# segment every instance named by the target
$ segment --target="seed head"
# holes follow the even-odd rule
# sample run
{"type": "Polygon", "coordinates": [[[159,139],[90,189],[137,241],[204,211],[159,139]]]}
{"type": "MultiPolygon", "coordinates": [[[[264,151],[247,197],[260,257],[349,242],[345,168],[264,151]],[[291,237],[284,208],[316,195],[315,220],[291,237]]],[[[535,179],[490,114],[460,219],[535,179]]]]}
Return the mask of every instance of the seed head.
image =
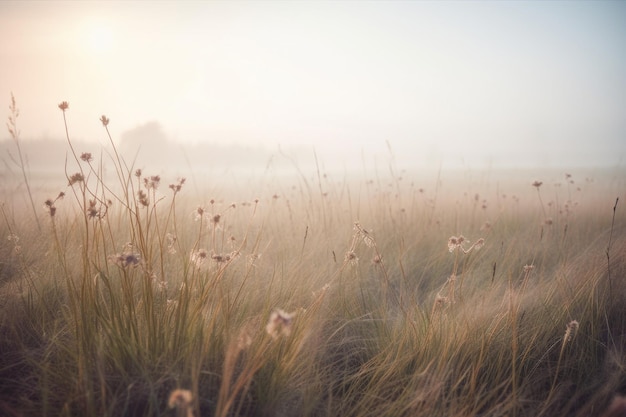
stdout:
{"type": "Polygon", "coordinates": [[[97,204],[95,200],[89,200],[89,205],[86,210],[87,215],[89,219],[96,219],[101,217],[100,214],[100,209],[99,211],[96,207],[96,203],[97,204]]]}
{"type": "Polygon", "coordinates": [[[71,175],[69,179],[69,184],[70,186],[76,183],[82,182],[84,181],[84,177],[82,173],[76,173],[72,175],[71,175]]]}
{"type": "Polygon", "coordinates": [[[177,236],[171,233],[166,233],[166,238],[168,242],[168,253],[172,254],[176,254],[177,253],[176,246],[177,240],[177,236]]]}
{"type": "Polygon", "coordinates": [[[191,391],[183,389],[177,389],[172,391],[169,397],[168,406],[170,409],[174,408],[186,410],[190,408],[192,400],[192,395],[191,391]]]}
{"type": "Polygon", "coordinates": [[[193,251],[190,255],[190,260],[192,264],[197,268],[195,269],[201,269],[207,262],[209,258],[209,256],[208,252],[204,249],[200,249],[196,251],[193,251]]]}
{"type": "Polygon", "coordinates": [[[100,119],[101,122],[104,127],[106,127],[109,123],[109,118],[108,118],[104,115],[102,115],[100,119]]]}
{"type": "Polygon", "coordinates": [[[473,248],[473,249],[477,251],[481,249],[484,245],[484,238],[480,238],[474,243],[473,248]]]}
{"type": "Polygon", "coordinates": [[[143,190],[139,190],[137,193],[138,201],[142,206],[147,207],[149,206],[149,199],[147,195],[143,190]]]}
{"type": "Polygon", "coordinates": [[[50,217],[54,217],[56,213],[56,208],[54,204],[56,200],[48,199],[44,202],[44,209],[49,213],[50,217]]]}
{"type": "Polygon", "coordinates": [[[463,250],[462,245],[466,240],[466,238],[462,235],[457,236],[451,236],[448,241],[448,248],[450,253],[454,252],[454,250],[459,249],[463,250]]]}
{"type": "Polygon", "coordinates": [[[537,180],[532,183],[532,186],[537,188],[538,189],[540,188],[543,183],[544,182],[538,181],[537,180]]]}
{"type": "Polygon", "coordinates": [[[62,101],[58,106],[64,113],[69,107],[69,105],[67,101],[62,101]]]}
{"type": "Polygon", "coordinates": [[[354,251],[347,251],[344,257],[344,262],[349,263],[354,266],[358,265],[359,258],[358,257],[354,251]]]}
{"type": "Polygon", "coordinates": [[[81,154],[80,159],[84,161],[85,162],[90,162],[93,160],[92,155],[91,153],[86,152],[81,154]]]}
{"type": "Polygon", "coordinates": [[[200,206],[199,205],[193,213],[192,213],[194,216],[194,220],[196,221],[200,220],[204,217],[205,213],[205,211],[204,207],[200,206]]]}
{"type": "Polygon", "coordinates": [[[186,178],[182,177],[184,178],[179,178],[177,183],[175,184],[170,184],[169,187],[171,189],[174,191],[174,194],[178,193],[182,188],[186,180],[186,178]]]}
{"type": "Polygon", "coordinates": [[[579,327],[579,325],[578,321],[574,320],[572,320],[567,324],[566,329],[563,340],[563,343],[571,342],[576,335],[579,327]]]}
{"type": "Polygon", "coordinates": [[[451,236],[448,241],[448,246],[449,252],[453,252],[459,245],[458,241],[456,236],[451,236]]]}
{"type": "Polygon", "coordinates": [[[286,336],[290,336],[293,321],[294,313],[287,313],[280,309],[276,309],[271,313],[266,329],[267,333],[274,339],[281,335],[286,336]]]}
{"type": "Polygon", "coordinates": [[[111,255],[108,258],[109,262],[114,264],[119,267],[124,269],[128,267],[137,267],[140,263],[140,255],[129,251],[124,252],[111,255]]]}
{"type": "Polygon", "coordinates": [[[161,179],[159,175],[154,175],[156,176],[151,176],[148,178],[144,178],[144,185],[146,189],[157,189],[160,183],[161,179]]]}
{"type": "Polygon", "coordinates": [[[444,306],[449,302],[449,298],[445,296],[442,296],[438,294],[437,295],[435,299],[435,306],[439,307],[443,307],[444,306]]]}

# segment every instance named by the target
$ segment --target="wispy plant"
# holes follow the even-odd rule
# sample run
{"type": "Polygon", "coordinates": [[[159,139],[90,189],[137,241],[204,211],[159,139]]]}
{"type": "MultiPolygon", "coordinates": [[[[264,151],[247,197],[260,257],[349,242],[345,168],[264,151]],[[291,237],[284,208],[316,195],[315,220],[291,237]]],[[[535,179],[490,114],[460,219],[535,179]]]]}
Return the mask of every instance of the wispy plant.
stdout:
{"type": "Polygon", "coordinates": [[[9,107],[10,113],[8,117],[7,127],[8,131],[16,146],[18,158],[18,161],[12,158],[14,162],[20,169],[27,192],[31,207],[34,219],[39,231],[41,231],[41,226],[35,205],[29,181],[29,177],[27,171],[27,165],[21,148],[20,139],[20,132],[17,125],[17,119],[19,116],[19,111],[13,93],[11,93],[11,103],[9,107]]]}

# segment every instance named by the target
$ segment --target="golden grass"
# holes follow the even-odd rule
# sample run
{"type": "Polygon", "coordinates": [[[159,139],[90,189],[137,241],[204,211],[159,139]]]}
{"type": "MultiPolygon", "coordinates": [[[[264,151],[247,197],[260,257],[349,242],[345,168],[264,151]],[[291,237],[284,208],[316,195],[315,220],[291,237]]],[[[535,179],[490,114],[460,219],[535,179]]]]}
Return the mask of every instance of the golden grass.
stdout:
{"type": "MultiPolygon", "coordinates": [[[[67,182],[56,190],[34,189],[29,196],[2,195],[0,300],[0,415],[191,416],[578,416],[599,415],[617,394],[626,394],[625,349],[626,215],[619,204],[612,218],[616,196],[623,200],[624,176],[619,173],[587,180],[563,174],[533,184],[535,174],[441,173],[435,178],[412,172],[348,176],[295,171],[293,177],[268,174],[236,187],[218,178],[191,186],[185,180],[140,172],[114,151],[99,157],[74,151],[68,130],[67,182]],[[23,207],[33,197],[44,207],[38,215],[42,233],[23,207]]],[[[100,119],[108,135],[109,119],[100,119]]]]}

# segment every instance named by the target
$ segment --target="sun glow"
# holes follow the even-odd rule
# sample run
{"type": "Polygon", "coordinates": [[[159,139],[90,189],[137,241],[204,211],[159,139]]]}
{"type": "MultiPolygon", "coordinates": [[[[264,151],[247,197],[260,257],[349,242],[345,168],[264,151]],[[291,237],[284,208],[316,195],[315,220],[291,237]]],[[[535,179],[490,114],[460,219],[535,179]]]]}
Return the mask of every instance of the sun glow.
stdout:
{"type": "Polygon", "coordinates": [[[89,50],[96,53],[109,51],[113,47],[114,41],[114,35],[112,30],[107,26],[103,24],[99,24],[92,24],[88,26],[87,44],[89,50]]]}

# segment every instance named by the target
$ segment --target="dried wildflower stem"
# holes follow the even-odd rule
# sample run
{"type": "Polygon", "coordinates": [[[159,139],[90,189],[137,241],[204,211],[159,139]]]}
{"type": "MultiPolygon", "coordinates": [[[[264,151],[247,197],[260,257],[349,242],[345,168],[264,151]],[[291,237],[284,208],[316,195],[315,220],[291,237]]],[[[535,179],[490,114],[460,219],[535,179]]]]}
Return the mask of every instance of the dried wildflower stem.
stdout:
{"type": "Polygon", "coordinates": [[[540,188],[542,184],[542,182],[540,181],[536,181],[531,185],[534,186],[536,188],[538,197],[542,210],[544,216],[544,220],[548,218],[545,208],[545,206],[541,197],[540,188]]]}
{"type": "Polygon", "coordinates": [[[17,127],[17,119],[19,115],[19,110],[16,105],[15,99],[13,93],[11,93],[11,104],[9,107],[11,113],[9,116],[7,124],[8,131],[16,145],[19,159],[19,165],[27,191],[36,223],[39,231],[41,232],[41,226],[34,203],[29,181],[23,156],[19,136],[19,131],[17,127]]]}
{"type": "Polygon", "coordinates": [[[613,208],[613,212],[611,226],[608,243],[606,251],[607,263],[607,276],[609,284],[609,293],[612,294],[612,282],[610,268],[610,252],[612,243],[612,239],[614,227],[615,217],[617,205],[618,205],[619,197],[617,197],[613,208]]]}
{"type": "Polygon", "coordinates": [[[554,394],[558,378],[560,367],[565,349],[566,345],[572,341],[576,335],[578,331],[579,325],[578,321],[572,320],[567,324],[565,333],[564,333],[558,358],[555,372],[551,387],[548,396],[546,403],[549,403],[554,394]]]}
{"type": "Polygon", "coordinates": [[[131,207],[129,199],[129,195],[133,195],[134,193],[132,178],[131,167],[128,167],[121,157],[120,157],[112,137],[108,128],[109,123],[109,119],[103,115],[100,120],[105,130],[115,156],[115,162],[114,164],[120,184],[124,186],[124,195],[126,198],[126,207],[130,208],[131,207]],[[131,192],[130,194],[129,193],[129,187],[131,192]]]}
{"type": "Polygon", "coordinates": [[[513,416],[517,416],[517,407],[518,377],[517,372],[518,350],[519,345],[518,338],[518,317],[519,302],[516,302],[513,290],[510,282],[509,287],[509,311],[510,317],[511,339],[511,371],[510,380],[514,404],[513,405],[513,416]]]}
{"type": "Polygon", "coordinates": [[[76,152],[70,139],[69,130],[66,117],[66,111],[68,108],[67,102],[62,102],[64,103],[59,104],[59,108],[62,110],[64,125],[65,132],[67,141],[70,148],[72,154],[82,174],[84,174],[82,169],[78,155],[76,152]]]}
{"type": "Polygon", "coordinates": [[[222,376],[216,409],[215,416],[220,417],[227,417],[232,406],[239,395],[245,393],[249,387],[255,374],[266,362],[268,357],[267,352],[270,345],[270,340],[264,341],[263,346],[257,348],[251,356],[246,360],[242,370],[232,383],[238,360],[245,347],[237,337],[228,344],[223,366],[222,376]]]}
{"type": "Polygon", "coordinates": [[[89,220],[86,212],[87,206],[87,179],[85,175],[79,158],[74,148],[70,138],[66,115],[66,111],[69,106],[67,102],[62,102],[58,107],[62,110],[64,126],[66,135],[66,139],[72,154],[78,166],[79,172],[78,174],[68,175],[67,166],[67,159],[65,162],[65,172],[68,183],[71,187],[74,183],[79,183],[81,197],[80,199],[72,186],[72,190],[75,197],[79,203],[83,216],[83,222],[85,229],[82,251],[83,267],[83,276],[89,276],[89,262],[88,258],[89,246],[89,220]]]}

